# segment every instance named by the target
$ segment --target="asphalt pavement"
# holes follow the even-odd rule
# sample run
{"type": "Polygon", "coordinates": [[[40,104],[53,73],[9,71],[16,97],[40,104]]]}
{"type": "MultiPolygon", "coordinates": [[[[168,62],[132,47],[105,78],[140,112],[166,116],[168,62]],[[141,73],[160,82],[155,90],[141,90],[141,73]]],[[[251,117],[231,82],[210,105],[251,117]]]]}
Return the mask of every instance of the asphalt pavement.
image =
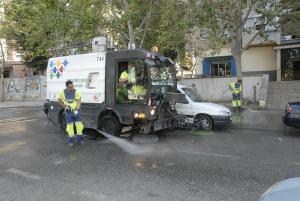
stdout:
{"type": "Polygon", "coordinates": [[[41,200],[46,201],[50,200],[121,201],[155,201],[245,201],[256,201],[267,188],[276,182],[287,178],[300,176],[300,154],[300,136],[295,134],[285,135],[282,131],[240,128],[205,131],[178,129],[159,133],[159,142],[145,145],[133,144],[128,138],[124,137],[117,143],[111,140],[100,139],[96,140],[87,139],[84,146],[67,147],[66,138],[61,136],[59,131],[44,115],[40,107],[36,106],[0,108],[0,200],[20,200],[24,201],[41,200]]]}

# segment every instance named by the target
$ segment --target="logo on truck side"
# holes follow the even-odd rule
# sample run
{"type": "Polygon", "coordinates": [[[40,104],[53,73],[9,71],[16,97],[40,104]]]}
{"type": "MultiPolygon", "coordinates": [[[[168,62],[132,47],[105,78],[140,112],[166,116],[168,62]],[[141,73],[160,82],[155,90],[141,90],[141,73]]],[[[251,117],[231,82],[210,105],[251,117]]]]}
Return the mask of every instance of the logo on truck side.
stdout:
{"type": "Polygon", "coordinates": [[[63,59],[59,58],[57,59],[53,59],[49,61],[48,68],[50,69],[50,73],[49,76],[51,80],[56,77],[58,80],[61,77],[66,68],[69,63],[66,59],[63,59]]]}

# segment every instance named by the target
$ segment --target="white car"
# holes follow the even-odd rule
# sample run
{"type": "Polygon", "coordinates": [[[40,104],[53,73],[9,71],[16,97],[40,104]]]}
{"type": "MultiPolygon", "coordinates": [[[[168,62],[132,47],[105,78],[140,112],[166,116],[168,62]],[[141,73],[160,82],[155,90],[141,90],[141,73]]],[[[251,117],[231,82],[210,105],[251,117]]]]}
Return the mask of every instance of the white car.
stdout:
{"type": "Polygon", "coordinates": [[[232,114],[229,108],[214,103],[208,102],[203,102],[195,92],[192,88],[187,87],[183,85],[177,84],[177,93],[185,94],[176,102],[176,109],[178,113],[184,115],[189,123],[200,125],[203,129],[208,130],[212,129],[214,127],[227,127],[231,124],[232,120],[232,114]]]}
{"type": "Polygon", "coordinates": [[[290,178],[279,182],[273,185],[263,194],[259,200],[260,201],[299,201],[300,195],[300,177],[296,177],[294,178],[290,178]]]}

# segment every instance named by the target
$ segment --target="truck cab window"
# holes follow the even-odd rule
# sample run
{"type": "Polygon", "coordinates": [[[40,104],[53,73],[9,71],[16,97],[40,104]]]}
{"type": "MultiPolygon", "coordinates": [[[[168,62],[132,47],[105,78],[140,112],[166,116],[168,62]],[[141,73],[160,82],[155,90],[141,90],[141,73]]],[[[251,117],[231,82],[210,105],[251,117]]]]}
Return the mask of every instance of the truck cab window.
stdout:
{"type": "Polygon", "coordinates": [[[147,71],[145,65],[144,65],[142,60],[130,60],[128,61],[123,61],[118,63],[118,75],[117,86],[116,99],[118,104],[142,103],[140,104],[146,103],[147,87],[147,71]]]}

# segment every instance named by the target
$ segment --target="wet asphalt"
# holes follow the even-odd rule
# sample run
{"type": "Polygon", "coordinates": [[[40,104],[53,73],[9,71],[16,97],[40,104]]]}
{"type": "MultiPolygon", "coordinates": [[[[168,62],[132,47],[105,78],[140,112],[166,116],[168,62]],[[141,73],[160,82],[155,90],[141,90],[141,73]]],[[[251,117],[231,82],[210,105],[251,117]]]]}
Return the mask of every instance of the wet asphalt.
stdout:
{"type": "Polygon", "coordinates": [[[288,178],[300,176],[300,134],[294,133],[286,135],[280,131],[272,131],[249,129],[229,129],[209,131],[194,131],[183,129],[170,130],[159,133],[159,142],[144,144],[132,144],[126,136],[117,141],[102,138],[94,139],[88,136],[84,146],[67,147],[66,136],[61,136],[58,128],[49,122],[39,107],[20,107],[18,108],[0,109],[0,200],[7,201],[17,200],[24,201],[44,200],[87,201],[146,201],[150,200],[167,201],[255,201],[270,186],[278,181],[288,178]]]}

